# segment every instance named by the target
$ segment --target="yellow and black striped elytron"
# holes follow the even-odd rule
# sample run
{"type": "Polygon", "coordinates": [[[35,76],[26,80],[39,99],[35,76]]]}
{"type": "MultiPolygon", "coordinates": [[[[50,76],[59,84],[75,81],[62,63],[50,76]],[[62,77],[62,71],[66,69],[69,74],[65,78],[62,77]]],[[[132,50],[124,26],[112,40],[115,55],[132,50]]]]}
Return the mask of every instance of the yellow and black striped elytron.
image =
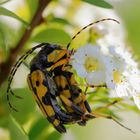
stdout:
{"type": "MultiPolygon", "coordinates": [[[[21,56],[14,66],[14,67],[11,72],[8,81],[7,95],[7,99],[10,107],[14,110],[17,111],[11,104],[9,100],[9,95],[8,93],[10,93],[15,96],[15,97],[20,98],[20,97],[14,94],[11,89],[11,83],[14,76],[18,68],[27,57],[38,48],[42,48],[41,49],[37,55],[35,56],[31,62],[30,67],[30,73],[27,78],[28,84],[30,88],[33,92],[33,95],[42,112],[44,113],[50,123],[52,123],[55,128],[61,133],[66,132],[66,130],[63,124],[77,123],[80,125],[85,125],[88,120],[95,117],[100,116],[95,114],[93,114],[87,101],[86,102],[86,97],[83,91],[77,86],[77,82],[75,81],[73,73],[68,70],[70,70],[69,59],[73,51],[68,50],[69,47],[71,43],[76,37],[78,35],[85,29],[95,24],[106,20],[110,20],[114,21],[118,23],[115,19],[107,18],[108,19],[104,19],[91,23],[80,30],[72,39],[67,45],[67,49],[63,49],[58,45],[56,45],[45,43],[40,44],[34,47],[30,50],[26,52],[23,56],[21,56]],[[57,96],[59,97],[65,110],[61,108],[56,98],[57,96]]],[[[105,118],[113,119],[110,116],[108,117],[105,118]]]]}

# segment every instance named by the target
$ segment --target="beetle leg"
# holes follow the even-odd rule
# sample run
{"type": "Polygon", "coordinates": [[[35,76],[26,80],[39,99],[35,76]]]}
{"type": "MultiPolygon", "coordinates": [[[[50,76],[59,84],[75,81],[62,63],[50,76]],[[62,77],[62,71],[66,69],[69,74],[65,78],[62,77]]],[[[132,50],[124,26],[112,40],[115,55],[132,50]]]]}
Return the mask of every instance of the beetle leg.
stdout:
{"type": "Polygon", "coordinates": [[[84,112],[80,107],[76,105],[71,101],[69,99],[62,95],[60,95],[61,100],[65,103],[63,104],[65,104],[73,109],[77,114],[82,115],[84,114],[84,112]]]}
{"type": "Polygon", "coordinates": [[[82,97],[85,107],[89,113],[92,112],[92,111],[89,104],[86,99],[86,96],[84,92],[81,93],[82,97]]]}

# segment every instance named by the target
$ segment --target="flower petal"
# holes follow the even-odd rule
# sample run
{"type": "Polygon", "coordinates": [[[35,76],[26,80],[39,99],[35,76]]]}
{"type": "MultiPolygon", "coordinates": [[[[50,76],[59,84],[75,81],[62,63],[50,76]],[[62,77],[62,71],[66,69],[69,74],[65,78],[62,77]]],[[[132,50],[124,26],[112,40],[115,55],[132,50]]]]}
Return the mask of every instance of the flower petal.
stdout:
{"type": "Polygon", "coordinates": [[[75,62],[72,63],[73,67],[76,71],[79,76],[84,78],[85,76],[86,78],[87,73],[83,65],[82,65],[78,63],[73,63],[75,62]]]}
{"type": "Polygon", "coordinates": [[[88,84],[93,85],[97,85],[95,86],[99,85],[103,85],[105,82],[105,75],[103,71],[97,71],[99,72],[94,72],[87,75],[86,79],[88,84]]]}

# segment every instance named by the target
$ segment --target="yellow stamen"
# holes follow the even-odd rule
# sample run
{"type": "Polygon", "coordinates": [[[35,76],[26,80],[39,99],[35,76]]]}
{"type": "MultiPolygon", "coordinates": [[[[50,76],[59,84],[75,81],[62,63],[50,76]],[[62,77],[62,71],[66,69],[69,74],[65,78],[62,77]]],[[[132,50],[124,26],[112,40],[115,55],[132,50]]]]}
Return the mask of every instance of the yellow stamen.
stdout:
{"type": "Polygon", "coordinates": [[[114,71],[113,76],[114,81],[113,79],[114,83],[118,84],[122,82],[121,75],[122,74],[118,71],[114,71]]]}
{"type": "Polygon", "coordinates": [[[87,71],[88,72],[92,72],[98,69],[99,66],[98,61],[98,60],[93,57],[87,57],[85,61],[85,65],[84,63],[85,68],[87,71]]]}

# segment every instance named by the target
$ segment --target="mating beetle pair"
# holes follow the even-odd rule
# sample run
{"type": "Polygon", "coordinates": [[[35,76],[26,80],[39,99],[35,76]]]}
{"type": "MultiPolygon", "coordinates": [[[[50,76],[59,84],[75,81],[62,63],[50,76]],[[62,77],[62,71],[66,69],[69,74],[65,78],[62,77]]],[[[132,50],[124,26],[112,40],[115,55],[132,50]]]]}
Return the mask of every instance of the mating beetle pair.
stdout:
{"type": "Polygon", "coordinates": [[[28,83],[30,87],[34,94],[34,96],[40,108],[47,118],[59,132],[64,132],[66,131],[63,125],[64,124],[74,123],[77,122],[82,125],[85,124],[86,118],[90,116],[88,114],[88,116],[84,118],[84,116],[87,111],[91,111],[90,107],[85,99],[85,95],[82,95],[82,90],[76,85],[74,85],[76,81],[75,81],[73,77],[73,73],[72,73],[67,70],[69,66],[68,65],[68,52],[64,49],[63,49],[56,45],[49,44],[45,43],[47,44],[41,44],[44,45],[44,46],[34,59],[31,62],[30,73],[28,76],[28,83]],[[66,110],[63,110],[59,104],[56,98],[57,96],[59,97],[63,105],[66,110]],[[48,68],[49,70],[46,69],[48,68]]]}
{"type": "Polygon", "coordinates": [[[84,92],[79,88],[77,83],[74,77],[74,74],[70,71],[71,69],[71,65],[69,64],[69,60],[71,56],[74,52],[73,50],[68,50],[71,43],[83,30],[95,24],[106,20],[110,20],[114,21],[118,23],[115,19],[107,18],[108,19],[104,19],[91,23],[80,30],[71,40],[68,44],[66,48],[67,49],[64,49],[58,45],[51,44],[45,43],[40,44],[34,47],[30,50],[26,52],[23,56],[21,56],[14,66],[10,74],[10,76],[8,80],[7,97],[8,102],[10,107],[14,110],[17,111],[11,104],[9,100],[9,93],[10,93],[15,96],[15,97],[20,98],[20,97],[14,94],[11,89],[11,83],[16,72],[18,68],[28,56],[36,50],[36,49],[41,48],[41,49],[38,54],[34,57],[30,64],[30,73],[27,78],[28,84],[33,93],[33,95],[39,107],[44,114],[48,120],[56,129],[58,131],[61,133],[66,132],[66,130],[64,126],[64,124],[70,124],[77,123],[82,126],[86,125],[86,121],[93,118],[101,116],[110,119],[112,119],[118,123],[122,126],[127,128],[115,120],[110,116],[106,116],[97,114],[96,113],[92,113],[91,109],[86,99],[86,96],[84,92]],[[60,105],[57,99],[57,96],[61,101],[62,105],[60,105]]]}

